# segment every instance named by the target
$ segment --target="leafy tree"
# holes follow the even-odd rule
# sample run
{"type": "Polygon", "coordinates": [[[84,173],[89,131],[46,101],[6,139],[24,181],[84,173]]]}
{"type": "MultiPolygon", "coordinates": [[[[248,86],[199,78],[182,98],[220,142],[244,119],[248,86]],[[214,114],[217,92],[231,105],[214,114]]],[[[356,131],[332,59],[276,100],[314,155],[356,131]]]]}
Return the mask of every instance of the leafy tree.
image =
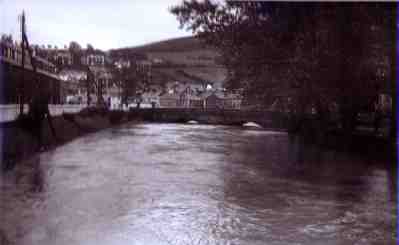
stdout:
{"type": "Polygon", "coordinates": [[[79,52],[83,49],[82,48],[79,43],[75,41],[71,41],[69,45],[69,51],[72,52],[79,52]]]}
{"type": "Polygon", "coordinates": [[[381,91],[386,90],[393,92],[396,73],[395,67],[396,43],[396,5],[388,3],[292,3],[260,2],[222,2],[186,0],[180,5],[174,6],[171,11],[185,28],[191,31],[207,44],[216,47],[221,54],[221,62],[228,70],[228,84],[231,89],[243,88],[245,96],[265,105],[269,105],[277,98],[291,98],[295,107],[291,109],[303,115],[310,108],[315,108],[319,116],[323,117],[330,114],[331,105],[338,105],[343,127],[350,132],[356,124],[356,114],[363,109],[368,110],[381,91]]]}
{"type": "Polygon", "coordinates": [[[82,47],[75,41],[71,41],[68,48],[71,54],[72,58],[72,65],[76,67],[79,66],[80,66],[81,62],[80,61],[82,54],[82,47]]]}
{"type": "Polygon", "coordinates": [[[87,48],[86,46],[87,52],[93,52],[94,51],[94,47],[90,44],[87,44],[87,48]]]}
{"type": "Polygon", "coordinates": [[[136,94],[137,86],[140,80],[141,74],[134,66],[129,66],[123,65],[118,67],[116,65],[110,68],[110,69],[114,81],[121,90],[121,102],[127,106],[129,102],[129,98],[133,98],[136,94]]]}
{"type": "Polygon", "coordinates": [[[7,35],[8,34],[2,34],[1,37],[1,42],[9,43],[13,43],[13,39],[11,34],[7,35]]]}

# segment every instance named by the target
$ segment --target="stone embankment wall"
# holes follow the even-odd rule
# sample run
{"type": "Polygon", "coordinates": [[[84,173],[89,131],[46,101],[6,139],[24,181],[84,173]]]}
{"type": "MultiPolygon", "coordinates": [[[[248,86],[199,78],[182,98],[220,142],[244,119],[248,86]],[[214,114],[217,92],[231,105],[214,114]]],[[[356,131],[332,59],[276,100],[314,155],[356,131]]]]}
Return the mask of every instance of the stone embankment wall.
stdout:
{"type": "MultiPolygon", "coordinates": [[[[44,120],[42,126],[42,141],[45,148],[50,149],[74,139],[82,135],[110,127],[114,125],[128,121],[128,113],[119,111],[111,111],[89,110],[85,110],[75,114],[65,114],[51,118],[56,132],[57,140],[55,138],[52,133],[47,120],[44,120]]],[[[17,161],[28,157],[34,154],[38,151],[39,146],[37,138],[34,135],[30,126],[29,118],[24,118],[14,121],[0,124],[1,162],[2,169],[11,167],[17,161]]]]}

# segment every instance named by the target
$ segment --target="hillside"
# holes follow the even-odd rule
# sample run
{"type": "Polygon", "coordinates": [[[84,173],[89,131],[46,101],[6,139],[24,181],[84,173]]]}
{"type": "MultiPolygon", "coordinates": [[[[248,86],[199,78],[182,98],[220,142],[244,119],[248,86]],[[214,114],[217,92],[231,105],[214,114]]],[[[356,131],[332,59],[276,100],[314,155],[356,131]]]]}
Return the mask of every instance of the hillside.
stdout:
{"type": "Polygon", "coordinates": [[[156,42],[144,45],[133,47],[129,47],[111,50],[111,52],[125,52],[141,54],[152,52],[184,52],[196,50],[211,49],[210,47],[206,47],[200,40],[194,37],[190,36],[191,37],[187,37],[177,38],[161,41],[156,42]]]}
{"type": "Polygon", "coordinates": [[[209,82],[220,85],[223,83],[226,75],[225,69],[216,63],[216,61],[218,54],[215,49],[205,46],[201,41],[194,37],[183,37],[157,42],[135,47],[131,47],[112,50],[110,52],[111,56],[138,57],[144,57],[154,63],[152,69],[154,76],[154,83],[161,84],[170,81],[181,81],[193,83],[209,82]]]}
{"type": "Polygon", "coordinates": [[[161,85],[170,81],[182,81],[194,84],[204,84],[211,83],[220,88],[225,77],[225,69],[221,68],[197,67],[180,68],[176,67],[171,67],[169,68],[154,68],[152,72],[152,79],[153,83],[161,85]]]}

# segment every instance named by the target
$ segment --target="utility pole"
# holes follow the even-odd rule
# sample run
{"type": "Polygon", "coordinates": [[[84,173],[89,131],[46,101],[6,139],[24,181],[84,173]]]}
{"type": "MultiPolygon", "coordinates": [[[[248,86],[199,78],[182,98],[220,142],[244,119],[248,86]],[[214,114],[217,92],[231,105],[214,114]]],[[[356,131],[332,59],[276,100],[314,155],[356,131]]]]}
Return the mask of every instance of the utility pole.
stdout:
{"type": "Polygon", "coordinates": [[[22,53],[22,66],[21,79],[21,83],[19,87],[20,91],[20,95],[19,102],[20,105],[19,112],[20,115],[23,115],[24,107],[24,85],[25,79],[24,75],[25,71],[25,44],[24,40],[25,30],[25,16],[24,12],[22,12],[21,19],[21,29],[22,39],[21,43],[22,53]]]}
{"type": "MultiPolygon", "coordinates": [[[[31,51],[30,46],[26,33],[26,24],[25,13],[23,10],[21,17],[21,30],[22,38],[21,42],[22,54],[22,73],[20,90],[20,101],[19,99],[20,106],[19,110],[20,108],[19,114],[22,115],[24,110],[25,94],[25,79],[24,75],[25,71],[25,48],[27,49],[29,56],[31,62],[30,62],[33,69],[33,74],[37,75],[37,72],[35,60],[33,56],[32,49],[31,51]]],[[[39,89],[39,83],[40,82],[36,81],[38,83],[37,86],[39,89]]]]}

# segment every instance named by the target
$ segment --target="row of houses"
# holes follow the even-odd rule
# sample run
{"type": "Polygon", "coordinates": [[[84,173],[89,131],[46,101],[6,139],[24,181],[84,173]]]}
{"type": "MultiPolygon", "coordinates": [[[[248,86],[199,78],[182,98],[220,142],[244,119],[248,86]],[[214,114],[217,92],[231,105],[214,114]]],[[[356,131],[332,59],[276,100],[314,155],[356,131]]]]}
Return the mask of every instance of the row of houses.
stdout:
{"type": "Polygon", "coordinates": [[[196,85],[186,85],[184,89],[179,91],[175,91],[169,90],[168,92],[159,94],[152,92],[142,93],[138,99],[144,107],[150,105],[153,107],[170,108],[192,108],[215,109],[241,109],[242,97],[240,94],[228,92],[223,90],[210,88],[202,90],[195,89],[196,85]]]}
{"type": "Polygon", "coordinates": [[[163,108],[193,108],[216,109],[241,109],[242,97],[237,94],[232,94],[223,92],[213,91],[209,91],[199,95],[192,95],[188,96],[185,94],[166,94],[159,97],[159,106],[163,108]]]}
{"type": "MultiPolygon", "coordinates": [[[[153,74],[152,69],[152,61],[144,57],[127,57],[113,55],[110,60],[106,58],[105,53],[95,52],[83,52],[81,59],[81,63],[87,66],[91,70],[95,77],[95,87],[103,86],[103,101],[110,101],[112,107],[121,107],[122,88],[118,87],[118,82],[112,76],[109,71],[110,67],[122,70],[123,68],[134,69],[145,75],[142,79],[143,81],[135,85],[135,93],[129,95],[128,103],[132,105],[139,103],[141,107],[173,107],[196,108],[240,108],[240,98],[235,95],[231,95],[216,89],[212,90],[208,87],[206,82],[190,79],[184,72],[165,69],[153,74]]],[[[65,82],[68,95],[65,102],[78,103],[85,103],[86,87],[85,81],[87,78],[86,74],[87,70],[77,70],[71,66],[72,58],[68,50],[52,51],[53,59],[63,68],[59,74],[61,80],[65,82]]],[[[91,97],[91,103],[96,103],[99,94],[94,91],[91,97]]]]}
{"type": "MultiPolygon", "coordinates": [[[[145,75],[141,78],[142,82],[135,85],[134,93],[129,95],[128,103],[133,104],[141,103],[141,107],[186,108],[219,108],[240,109],[242,97],[238,94],[228,93],[219,87],[212,87],[210,81],[206,82],[192,77],[184,71],[167,68],[159,69],[153,73],[152,69],[153,59],[144,56],[137,57],[133,55],[127,56],[110,55],[105,52],[91,48],[81,49],[77,52],[66,46],[62,49],[41,47],[34,45],[32,49],[36,61],[47,61],[45,62],[36,62],[40,69],[45,69],[59,78],[61,86],[61,103],[87,103],[87,88],[89,88],[89,102],[94,104],[101,100],[105,102],[110,102],[114,108],[121,107],[122,88],[120,83],[110,70],[127,68],[131,71],[133,69],[145,75]],[[89,73],[93,76],[91,80],[88,76],[89,73]],[[41,67],[42,63],[48,66],[41,67]],[[91,84],[87,86],[90,79],[91,84]]],[[[21,55],[20,47],[13,42],[1,39],[0,52],[2,57],[19,60],[21,55]]],[[[31,59],[26,58],[27,64],[31,59]]]]}

